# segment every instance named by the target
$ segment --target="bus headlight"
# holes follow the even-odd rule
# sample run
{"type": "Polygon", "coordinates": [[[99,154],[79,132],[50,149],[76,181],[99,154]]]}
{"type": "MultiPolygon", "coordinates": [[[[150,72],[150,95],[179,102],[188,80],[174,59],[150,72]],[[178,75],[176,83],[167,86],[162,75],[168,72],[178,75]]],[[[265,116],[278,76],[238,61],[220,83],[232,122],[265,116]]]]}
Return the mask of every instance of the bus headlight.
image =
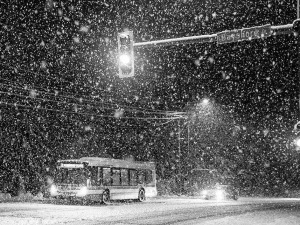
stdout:
{"type": "Polygon", "coordinates": [[[208,192],[207,190],[203,190],[201,193],[201,195],[205,196],[209,193],[208,192]]]}
{"type": "Polygon", "coordinates": [[[53,196],[57,195],[57,187],[55,185],[51,185],[50,189],[50,193],[52,197],[53,196]]]}
{"type": "Polygon", "coordinates": [[[215,194],[216,195],[216,199],[219,200],[220,200],[224,199],[225,195],[224,197],[224,191],[221,190],[217,190],[215,194]]]}
{"type": "Polygon", "coordinates": [[[78,191],[77,196],[82,197],[86,196],[87,194],[87,187],[83,187],[78,191]]]}

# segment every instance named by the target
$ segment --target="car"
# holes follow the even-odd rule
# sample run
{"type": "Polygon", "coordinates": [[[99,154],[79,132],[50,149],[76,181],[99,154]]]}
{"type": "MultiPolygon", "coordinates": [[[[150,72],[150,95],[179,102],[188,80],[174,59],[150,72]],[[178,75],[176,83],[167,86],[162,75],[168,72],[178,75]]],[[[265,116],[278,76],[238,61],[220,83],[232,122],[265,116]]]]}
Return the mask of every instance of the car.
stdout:
{"type": "Polygon", "coordinates": [[[201,198],[208,200],[210,199],[221,200],[230,199],[237,200],[238,198],[238,192],[233,186],[229,185],[216,185],[215,187],[207,189],[202,190],[200,194],[201,198]]]}

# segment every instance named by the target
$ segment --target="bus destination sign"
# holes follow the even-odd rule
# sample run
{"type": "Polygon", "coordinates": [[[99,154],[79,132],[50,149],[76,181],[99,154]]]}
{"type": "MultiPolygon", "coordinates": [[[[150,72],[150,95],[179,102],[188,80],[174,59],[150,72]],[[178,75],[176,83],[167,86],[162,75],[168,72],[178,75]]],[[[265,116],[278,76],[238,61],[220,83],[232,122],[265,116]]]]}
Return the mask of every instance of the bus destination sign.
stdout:
{"type": "Polygon", "coordinates": [[[64,163],[63,165],[63,162],[60,166],[60,168],[84,168],[84,165],[82,164],[76,164],[64,163]]]}
{"type": "Polygon", "coordinates": [[[249,28],[233,30],[225,31],[218,33],[217,34],[217,43],[220,44],[249,40],[263,38],[271,36],[272,33],[270,24],[267,25],[259,26],[249,28]]]}

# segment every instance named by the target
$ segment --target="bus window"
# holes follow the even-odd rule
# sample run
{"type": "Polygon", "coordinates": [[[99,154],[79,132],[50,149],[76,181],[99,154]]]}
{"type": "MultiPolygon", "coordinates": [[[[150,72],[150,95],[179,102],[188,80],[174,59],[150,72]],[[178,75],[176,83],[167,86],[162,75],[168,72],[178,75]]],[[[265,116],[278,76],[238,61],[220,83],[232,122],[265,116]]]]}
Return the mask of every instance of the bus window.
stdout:
{"type": "Polygon", "coordinates": [[[90,173],[91,171],[89,179],[91,180],[91,185],[93,186],[98,185],[97,173],[98,173],[97,167],[90,167],[90,173]]]}
{"type": "Polygon", "coordinates": [[[122,186],[127,186],[129,184],[128,169],[121,169],[121,182],[122,186]]]}
{"type": "Polygon", "coordinates": [[[146,173],[146,184],[148,184],[152,183],[153,179],[152,172],[151,170],[147,170],[145,171],[146,173]]]}
{"type": "Polygon", "coordinates": [[[102,168],[103,170],[103,185],[106,186],[110,186],[111,184],[111,169],[109,168],[102,168]]]}
{"type": "Polygon", "coordinates": [[[142,184],[145,183],[145,171],[144,170],[140,170],[139,172],[138,170],[138,184],[142,184]]]}
{"type": "Polygon", "coordinates": [[[103,183],[103,181],[102,176],[103,178],[102,168],[101,167],[97,167],[98,172],[97,175],[97,185],[102,185],[103,183]]]}
{"type": "Polygon", "coordinates": [[[136,186],[137,184],[137,171],[135,170],[129,170],[130,180],[130,185],[132,186],[136,186]]]}
{"type": "Polygon", "coordinates": [[[120,169],[113,169],[112,172],[112,185],[116,186],[121,185],[120,179],[121,177],[120,169]]]}

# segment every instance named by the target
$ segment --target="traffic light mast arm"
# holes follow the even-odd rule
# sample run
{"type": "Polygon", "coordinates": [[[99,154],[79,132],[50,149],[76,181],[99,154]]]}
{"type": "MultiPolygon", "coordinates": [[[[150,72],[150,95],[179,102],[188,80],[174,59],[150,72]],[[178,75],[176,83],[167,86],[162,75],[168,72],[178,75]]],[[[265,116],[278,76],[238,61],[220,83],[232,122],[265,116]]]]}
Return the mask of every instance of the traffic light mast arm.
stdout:
{"type": "Polygon", "coordinates": [[[118,52],[119,58],[118,62],[119,72],[119,78],[134,77],[134,48],[143,47],[154,47],[174,45],[198,43],[217,42],[217,44],[221,44],[244,41],[255,39],[265,38],[277,35],[290,34],[294,32],[295,26],[299,21],[296,20],[291,24],[275,26],[271,26],[270,24],[259,26],[247,28],[232,30],[228,30],[214,34],[208,35],[193,36],[160,40],[146,42],[134,43],[133,40],[133,31],[126,31],[118,34],[118,52]]]}
{"type": "Polygon", "coordinates": [[[293,33],[293,24],[287,24],[285,25],[271,26],[272,31],[273,35],[278,35],[289,34],[293,33]]]}
{"type": "Polygon", "coordinates": [[[188,43],[199,43],[212,42],[216,41],[217,35],[215,34],[211,34],[213,35],[207,35],[193,36],[177,38],[167,39],[154,41],[135,43],[132,45],[135,47],[140,47],[149,46],[151,47],[172,45],[176,44],[180,44],[181,42],[188,43]]]}
{"type": "MultiPolygon", "coordinates": [[[[217,38],[218,34],[213,34],[209,35],[205,35],[193,36],[177,38],[168,39],[160,40],[145,42],[133,43],[134,48],[145,47],[153,47],[166,46],[183,44],[198,43],[217,42],[218,40],[217,38]]],[[[270,27],[271,35],[273,36],[278,35],[289,34],[293,33],[293,24],[285,24],[287,25],[271,26],[270,27]]],[[[250,28],[246,28],[245,29],[241,29],[241,30],[252,29],[250,28]]],[[[228,31],[223,31],[226,32],[228,31]]]]}

